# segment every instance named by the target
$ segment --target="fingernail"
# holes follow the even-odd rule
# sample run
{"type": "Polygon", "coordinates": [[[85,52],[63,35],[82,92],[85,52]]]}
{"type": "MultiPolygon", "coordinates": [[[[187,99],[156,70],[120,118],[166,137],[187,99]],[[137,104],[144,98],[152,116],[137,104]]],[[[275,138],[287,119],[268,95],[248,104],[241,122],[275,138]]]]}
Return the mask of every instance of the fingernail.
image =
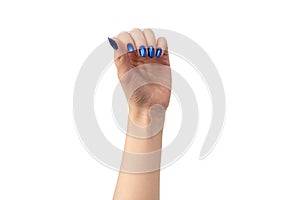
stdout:
{"type": "Polygon", "coordinates": [[[156,55],[157,59],[158,58],[160,57],[162,53],[162,49],[161,48],[157,48],[156,55]]]}
{"type": "Polygon", "coordinates": [[[154,53],[155,51],[153,46],[149,46],[148,51],[148,55],[151,59],[152,58],[154,57],[154,53]]]}
{"type": "Polygon", "coordinates": [[[128,43],[127,46],[128,52],[132,53],[133,51],[134,53],[134,48],[132,44],[130,43],[128,43]]]}
{"type": "Polygon", "coordinates": [[[112,39],[108,37],[109,42],[113,49],[117,50],[118,48],[118,46],[116,42],[112,39]]]}
{"type": "Polygon", "coordinates": [[[146,57],[146,48],[144,46],[140,46],[139,51],[139,52],[142,57],[146,57]]]}

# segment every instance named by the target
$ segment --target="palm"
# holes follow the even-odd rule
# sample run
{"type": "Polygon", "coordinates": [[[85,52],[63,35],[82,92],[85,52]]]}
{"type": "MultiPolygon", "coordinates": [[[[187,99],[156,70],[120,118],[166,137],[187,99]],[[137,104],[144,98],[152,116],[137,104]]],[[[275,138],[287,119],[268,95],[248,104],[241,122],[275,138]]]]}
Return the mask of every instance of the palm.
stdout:
{"type": "Polygon", "coordinates": [[[129,106],[148,108],[155,104],[160,104],[166,109],[168,106],[170,98],[171,82],[171,75],[168,51],[167,50],[167,40],[162,37],[156,39],[154,32],[150,29],[145,29],[142,31],[139,29],[134,29],[129,32],[121,32],[117,38],[109,39],[110,43],[115,50],[114,52],[115,62],[118,72],[118,76],[126,96],[129,102],[129,106]]]}
{"type": "MultiPolygon", "coordinates": [[[[141,82],[142,80],[146,82],[152,82],[142,86],[138,88],[130,95],[129,102],[130,106],[139,107],[150,107],[155,104],[159,104],[167,108],[169,103],[170,97],[170,87],[171,75],[170,70],[158,71],[160,64],[164,69],[169,68],[169,57],[166,51],[161,58],[157,58],[141,57],[136,51],[132,53],[127,53],[127,58],[129,62],[123,64],[130,65],[121,67],[128,67],[129,71],[131,74],[129,79],[125,81],[121,81],[124,91],[125,91],[128,86],[132,81],[141,82]],[[165,86],[156,83],[158,80],[164,80],[165,86]],[[155,67],[158,67],[156,71],[155,67]]],[[[126,73],[119,76],[121,80],[124,75],[126,76],[127,71],[126,73]]]]}

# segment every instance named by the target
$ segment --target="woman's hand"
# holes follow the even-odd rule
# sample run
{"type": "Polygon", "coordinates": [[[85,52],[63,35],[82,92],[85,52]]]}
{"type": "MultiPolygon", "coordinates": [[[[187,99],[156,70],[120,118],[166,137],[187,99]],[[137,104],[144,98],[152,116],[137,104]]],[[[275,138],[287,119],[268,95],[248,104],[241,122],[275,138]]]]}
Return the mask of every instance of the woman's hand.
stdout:
{"type": "Polygon", "coordinates": [[[111,45],[115,50],[114,54],[115,62],[118,72],[118,76],[128,100],[129,108],[129,112],[132,113],[140,118],[147,118],[149,109],[154,105],[159,104],[166,110],[169,104],[171,84],[171,75],[168,51],[167,50],[167,42],[165,38],[161,37],[157,39],[151,29],[144,29],[143,31],[139,29],[134,29],[129,32],[122,32],[116,37],[108,39],[111,45]]]}
{"type": "Polygon", "coordinates": [[[168,53],[167,48],[167,42],[165,38],[160,38],[156,39],[152,29],[146,29],[142,31],[139,29],[134,29],[129,32],[122,32],[116,37],[112,39],[109,38],[109,42],[114,49],[115,64],[118,72],[118,76],[129,104],[129,119],[126,139],[120,173],[113,199],[116,200],[128,199],[133,200],[159,200],[159,187],[160,165],[162,142],[162,134],[164,121],[165,111],[169,105],[171,88],[171,73],[168,53]]]}

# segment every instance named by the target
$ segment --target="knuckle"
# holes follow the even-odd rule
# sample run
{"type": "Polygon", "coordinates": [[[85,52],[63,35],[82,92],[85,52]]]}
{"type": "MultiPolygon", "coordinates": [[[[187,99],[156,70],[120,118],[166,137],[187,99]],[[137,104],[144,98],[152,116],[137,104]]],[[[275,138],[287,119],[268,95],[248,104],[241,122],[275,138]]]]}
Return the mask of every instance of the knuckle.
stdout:
{"type": "Polygon", "coordinates": [[[138,28],[133,28],[130,32],[130,33],[134,32],[138,32],[142,31],[138,28]]]}
{"type": "Polygon", "coordinates": [[[123,35],[128,35],[128,32],[124,31],[123,31],[119,33],[118,36],[119,37],[123,35]]]}
{"type": "Polygon", "coordinates": [[[149,28],[147,28],[143,30],[145,31],[143,32],[146,32],[153,33],[153,30],[149,28]]]}
{"type": "Polygon", "coordinates": [[[167,42],[167,39],[164,37],[159,37],[158,40],[162,42],[167,42]]]}

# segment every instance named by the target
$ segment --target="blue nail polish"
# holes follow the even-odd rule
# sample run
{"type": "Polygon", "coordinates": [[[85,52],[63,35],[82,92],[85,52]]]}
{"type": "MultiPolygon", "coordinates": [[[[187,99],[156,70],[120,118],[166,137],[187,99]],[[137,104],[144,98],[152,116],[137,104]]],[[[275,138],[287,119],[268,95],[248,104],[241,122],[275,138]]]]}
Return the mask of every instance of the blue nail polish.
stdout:
{"type": "Polygon", "coordinates": [[[145,57],[146,57],[146,48],[144,46],[140,46],[139,50],[140,56],[145,57]]]}
{"type": "Polygon", "coordinates": [[[127,46],[128,52],[132,53],[133,51],[134,53],[134,48],[132,44],[130,43],[128,43],[127,46]]]}
{"type": "Polygon", "coordinates": [[[159,58],[160,57],[162,53],[162,49],[160,48],[158,48],[156,52],[156,57],[159,58]]]}
{"type": "Polygon", "coordinates": [[[154,53],[155,51],[153,46],[149,46],[148,51],[148,55],[151,59],[152,58],[154,57],[154,53]]]}
{"type": "Polygon", "coordinates": [[[112,39],[108,37],[109,42],[113,49],[117,50],[118,48],[118,46],[116,42],[112,39]]]}

